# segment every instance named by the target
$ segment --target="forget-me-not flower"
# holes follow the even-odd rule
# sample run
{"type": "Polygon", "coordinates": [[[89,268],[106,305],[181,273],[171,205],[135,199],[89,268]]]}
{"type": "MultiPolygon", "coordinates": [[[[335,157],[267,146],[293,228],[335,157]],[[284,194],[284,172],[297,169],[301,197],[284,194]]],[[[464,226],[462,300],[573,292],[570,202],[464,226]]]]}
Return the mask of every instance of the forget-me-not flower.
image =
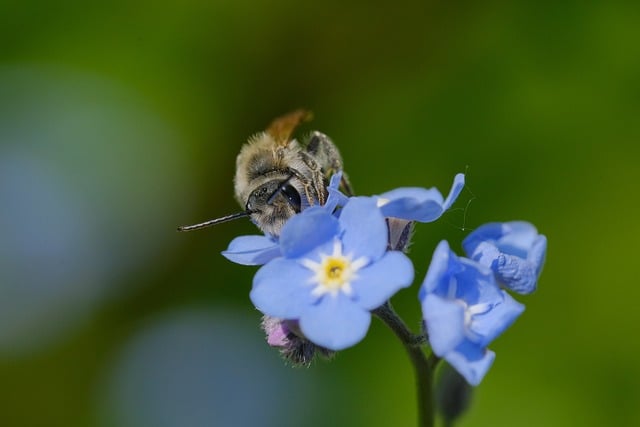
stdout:
{"type": "Polygon", "coordinates": [[[478,385],[493,362],[495,354],[486,348],[488,344],[505,330],[524,311],[524,306],[517,302],[496,284],[493,273],[489,268],[472,260],[456,256],[450,249],[447,241],[442,241],[437,247],[419,294],[429,341],[435,354],[443,358],[451,365],[472,385],[478,385]]]}
{"type": "Polygon", "coordinates": [[[493,270],[499,284],[518,293],[527,294],[534,291],[543,266],[546,254],[547,240],[544,235],[540,235],[532,224],[522,221],[515,221],[503,223],[489,223],[478,228],[463,241],[463,247],[468,256],[493,270]]]}
{"type": "Polygon", "coordinates": [[[312,207],[291,218],[283,227],[279,242],[282,257],[275,258],[261,268],[254,277],[253,286],[250,296],[256,307],[265,314],[283,319],[298,320],[300,330],[304,336],[317,345],[333,350],[340,350],[354,345],[366,335],[370,322],[370,311],[380,306],[400,289],[409,285],[413,278],[413,267],[408,258],[399,251],[386,251],[388,231],[385,221],[373,198],[350,198],[338,219],[322,207],[312,207]]]}

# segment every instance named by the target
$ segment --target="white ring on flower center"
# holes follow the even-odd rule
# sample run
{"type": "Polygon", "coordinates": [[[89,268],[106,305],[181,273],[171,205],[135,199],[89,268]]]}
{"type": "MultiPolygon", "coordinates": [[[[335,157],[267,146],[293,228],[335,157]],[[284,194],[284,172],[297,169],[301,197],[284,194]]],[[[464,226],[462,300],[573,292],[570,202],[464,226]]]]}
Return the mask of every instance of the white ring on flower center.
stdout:
{"type": "Polygon", "coordinates": [[[342,250],[342,244],[338,239],[334,239],[333,252],[330,254],[320,253],[320,263],[307,258],[301,260],[301,264],[312,271],[315,274],[310,278],[309,283],[316,285],[311,292],[313,296],[318,297],[328,294],[334,297],[340,292],[346,295],[351,295],[352,291],[351,283],[357,278],[357,271],[368,264],[368,260],[365,256],[354,260],[352,255],[343,255],[342,250]]]}

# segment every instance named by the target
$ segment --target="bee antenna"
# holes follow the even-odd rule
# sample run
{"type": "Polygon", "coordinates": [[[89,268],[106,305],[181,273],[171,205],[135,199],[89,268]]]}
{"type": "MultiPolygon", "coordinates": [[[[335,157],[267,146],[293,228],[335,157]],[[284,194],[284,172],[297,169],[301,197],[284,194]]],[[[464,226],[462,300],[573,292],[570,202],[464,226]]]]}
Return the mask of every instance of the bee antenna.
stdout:
{"type": "Polygon", "coordinates": [[[249,216],[255,212],[248,210],[244,211],[214,219],[210,220],[197,224],[185,226],[179,226],[176,230],[180,232],[184,232],[196,230],[216,225],[222,223],[234,220],[240,218],[249,216]]]}
{"type": "Polygon", "coordinates": [[[275,198],[279,193],[289,182],[294,176],[293,172],[292,174],[290,174],[288,178],[281,182],[279,186],[271,195],[267,201],[267,204],[271,204],[275,198]]]}

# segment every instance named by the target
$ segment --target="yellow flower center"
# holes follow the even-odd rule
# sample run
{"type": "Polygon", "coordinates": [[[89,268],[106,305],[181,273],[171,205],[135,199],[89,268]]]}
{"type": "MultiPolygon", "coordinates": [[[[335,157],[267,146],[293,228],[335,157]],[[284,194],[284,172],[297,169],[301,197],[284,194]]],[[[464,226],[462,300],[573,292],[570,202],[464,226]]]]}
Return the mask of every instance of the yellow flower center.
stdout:
{"type": "Polygon", "coordinates": [[[320,263],[307,258],[302,260],[302,264],[314,273],[309,282],[315,286],[311,293],[316,296],[321,296],[327,293],[335,297],[340,291],[348,296],[352,293],[351,282],[357,278],[357,271],[368,263],[367,259],[363,257],[353,260],[351,255],[342,255],[342,245],[340,241],[335,240],[332,254],[320,254],[320,263]]]}
{"type": "Polygon", "coordinates": [[[324,271],[324,277],[319,281],[327,287],[333,289],[339,289],[349,278],[350,274],[349,268],[351,263],[344,257],[329,256],[322,261],[321,266],[322,271],[324,271]]]}

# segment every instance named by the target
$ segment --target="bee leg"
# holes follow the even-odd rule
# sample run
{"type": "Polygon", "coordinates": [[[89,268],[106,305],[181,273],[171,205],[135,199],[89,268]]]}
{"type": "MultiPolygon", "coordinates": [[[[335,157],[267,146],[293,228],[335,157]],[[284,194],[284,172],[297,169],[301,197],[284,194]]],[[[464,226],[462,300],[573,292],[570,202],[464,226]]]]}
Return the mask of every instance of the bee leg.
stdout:
{"type": "Polygon", "coordinates": [[[317,194],[318,200],[320,205],[324,205],[326,202],[327,195],[328,196],[324,181],[323,176],[320,170],[318,170],[317,173],[314,173],[313,184],[313,188],[317,194]]]}
{"type": "Polygon", "coordinates": [[[337,148],[328,136],[318,131],[314,131],[306,145],[306,152],[312,156],[324,172],[329,175],[341,170],[343,166],[340,154],[337,148]]]}
{"type": "Polygon", "coordinates": [[[343,164],[341,156],[336,146],[328,136],[318,131],[314,131],[311,135],[306,145],[306,152],[310,154],[315,160],[323,171],[325,179],[328,181],[331,176],[339,171],[343,171],[341,186],[347,196],[352,196],[353,192],[352,188],[346,175],[343,170],[343,164]]]}
{"type": "Polygon", "coordinates": [[[305,194],[312,205],[316,199],[321,206],[326,202],[327,192],[325,186],[325,180],[322,173],[322,170],[315,159],[307,152],[302,151],[298,153],[299,158],[307,167],[311,173],[311,177],[306,179],[301,179],[305,187],[305,194]]]}
{"type": "Polygon", "coordinates": [[[315,191],[315,184],[309,184],[305,186],[305,193],[311,205],[315,205],[314,200],[318,200],[318,204],[322,205],[325,203],[325,199],[323,194],[319,191],[315,191]]]}

